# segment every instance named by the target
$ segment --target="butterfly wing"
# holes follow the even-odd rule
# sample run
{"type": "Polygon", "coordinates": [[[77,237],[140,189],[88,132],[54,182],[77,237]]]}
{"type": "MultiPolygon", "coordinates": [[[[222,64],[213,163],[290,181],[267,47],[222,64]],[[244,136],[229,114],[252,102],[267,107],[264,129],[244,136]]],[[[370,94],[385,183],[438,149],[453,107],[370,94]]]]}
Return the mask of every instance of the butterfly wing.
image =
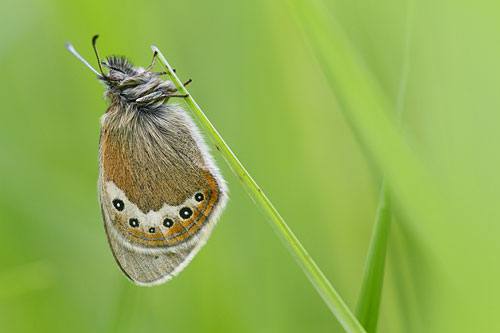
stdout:
{"type": "Polygon", "coordinates": [[[166,281],[184,268],[206,241],[228,199],[225,183],[214,163],[202,138],[192,121],[181,108],[173,106],[164,106],[152,114],[133,112],[113,107],[103,116],[101,129],[99,191],[104,223],[110,246],[117,262],[127,277],[139,285],[154,285],[166,281]]]}

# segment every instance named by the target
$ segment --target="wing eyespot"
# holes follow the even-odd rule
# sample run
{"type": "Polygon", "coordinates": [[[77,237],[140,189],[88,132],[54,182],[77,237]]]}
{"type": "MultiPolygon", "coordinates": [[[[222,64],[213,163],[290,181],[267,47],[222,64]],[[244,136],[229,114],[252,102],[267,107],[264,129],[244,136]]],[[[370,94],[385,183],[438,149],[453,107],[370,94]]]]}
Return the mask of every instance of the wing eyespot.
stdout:
{"type": "Polygon", "coordinates": [[[114,199],[112,202],[113,205],[115,209],[119,211],[123,211],[124,207],[124,202],[122,200],[118,199],[114,199]]]}
{"type": "Polygon", "coordinates": [[[184,219],[188,219],[192,216],[193,212],[189,207],[183,207],[179,212],[180,217],[184,219]]]}
{"type": "Polygon", "coordinates": [[[169,218],[165,218],[163,222],[163,224],[166,228],[170,228],[174,225],[174,221],[173,220],[169,218]]]}
{"type": "Polygon", "coordinates": [[[194,198],[196,198],[194,199],[198,202],[200,202],[204,200],[204,195],[201,193],[197,193],[194,198]]]}
{"type": "Polygon", "coordinates": [[[134,218],[130,218],[132,219],[129,219],[129,225],[134,228],[138,228],[139,227],[139,223],[138,219],[134,218]]]}
{"type": "Polygon", "coordinates": [[[154,234],[155,232],[155,228],[154,227],[150,227],[148,231],[150,232],[148,233],[154,234]]]}

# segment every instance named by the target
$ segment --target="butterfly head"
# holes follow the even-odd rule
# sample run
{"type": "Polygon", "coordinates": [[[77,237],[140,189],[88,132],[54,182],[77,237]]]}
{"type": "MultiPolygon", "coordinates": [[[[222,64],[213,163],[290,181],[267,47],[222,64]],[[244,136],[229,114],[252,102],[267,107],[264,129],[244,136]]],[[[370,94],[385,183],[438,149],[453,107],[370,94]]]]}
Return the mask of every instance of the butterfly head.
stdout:
{"type": "Polygon", "coordinates": [[[124,57],[118,56],[111,56],[102,61],[99,56],[96,45],[97,35],[95,35],[92,40],[93,47],[98,61],[99,71],[95,70],[91,65],[76,52],[71,44],[66,43],[66,48],[96,74],[98,79],[105,84],[107,89],[106,95],[112,103],[133,104],[137,110],[152,110],[167,101],[171,93],[177,90],[171,81],[164,81],[159,78],[160,73],[150,72],[156,60],[156,52],[153,58],[153,62],[148,68],[134,67],[131,62],[124,57]],[[107,69],[107,73],[104,72],[103,68],[107,69]]]}
{"type": "Polygon", "coordinates": [[[103,73],[97,78],[110,86],[118,85],[125,80],[131,77],[136,76],[140,74],[133,66],[131,62],[124,57],[120,56],[111,56],[106,58],[106,61],[101,62],[102,66],[108,69],[108,73],[107,75],[103,73]]]}

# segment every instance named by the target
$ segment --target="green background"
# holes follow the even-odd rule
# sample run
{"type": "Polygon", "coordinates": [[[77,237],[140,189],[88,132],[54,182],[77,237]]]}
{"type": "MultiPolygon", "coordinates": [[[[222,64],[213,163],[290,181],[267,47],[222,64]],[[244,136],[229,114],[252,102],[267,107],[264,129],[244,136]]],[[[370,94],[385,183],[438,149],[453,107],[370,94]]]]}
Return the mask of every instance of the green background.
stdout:
{"type": "MultiPolygon", "coordinates": [[[[345,118],[292,5],[283,0],[229,1],[132,1],[98,2],[3,0],[0,6],[0,115],[0,331],[5,332],[326,332],[343,330],[219,155],[214,154],[230,186],[230,202],[206,246],[180,275],[164,285],[151,288],[136,287],[125,279],[117,267],[106,242],[97,197],[99,118],[106,109],[102,88],[94,75],[63,48],[68,39],[91,64],[96,65],[90,40],[98,32],[100,55],[123,54],[142,67],[151,63],[151,44],[157,45],[183,80],[194,79],[188,90],[268,196],[348,305],[355,309],[378,198],[381,173],[345,118]]],[[[379,326],[379,332],[499,332],[500,266],[499,144],[500,140],[500,6],[493,1],[338,1],[327,2],[325,9],[347,36],[359,61],[370,71],[396,112],[399,98],[403,114],[401,142],[409,148],[433,187],[407,187],[403,197],[394,192],[396,218],[391,230],[379,326]],[[427,207],[422,198],[443,197],[440,204],[415,214],[409,207],[427,207]]],[[[394,180],[412,176],[408,170],[396,169],[394,180]]],[[[385,154],[385,163],[398,162],[398,155],[385,154]]]]}

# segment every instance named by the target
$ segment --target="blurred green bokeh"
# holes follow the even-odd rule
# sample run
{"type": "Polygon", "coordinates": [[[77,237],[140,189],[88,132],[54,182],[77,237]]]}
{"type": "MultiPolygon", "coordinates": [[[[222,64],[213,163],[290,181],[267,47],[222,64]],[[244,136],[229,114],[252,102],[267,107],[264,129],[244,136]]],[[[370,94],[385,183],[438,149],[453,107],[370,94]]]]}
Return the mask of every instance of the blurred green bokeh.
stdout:
{"type": "MultiPolygon", "coordinates": [[[[98,32],[100,55],[123,54],[142,67],[151,63],[150,44],[158,46],[183,79],[193,78],[190,92],[287,221],[300,240],[350,307],[355,308],[376,208],[382,170],[376,170],[346,122],[291,5],[284,0],[230,1],[131,1],[97,2],[3,0],[1,8],[0,71],[1,75],[0,164],[0,324],[0,332],[301,332],[342,332],[341,328],[224,162],[215,154],[230,187],[230,203],[205,247],[179,276],[159,287],[140,288],[127,281],[114,262],[105,237],[97,197],[99,118],[106,109],[102,88],[93,74],[62,47],[68,39],[91,64],[96,64],[89,39],[98,32]]],[[[405,1],[387,0],[380,2],[334,0],[327,7],[395,107],[399,95],[405,47],[410,36],[408,79],[402,127],[404,141],[437,179],[435,196],[444,189],[453,196],[444,200],[455,219],[435,223],[429,210],[429,220],[415,220],[394,193],[397,218],[391,232],[379,332],[500,332],[499,311],[500,193],[500,36],[500,3],[489,1],[405,1]]]]}

